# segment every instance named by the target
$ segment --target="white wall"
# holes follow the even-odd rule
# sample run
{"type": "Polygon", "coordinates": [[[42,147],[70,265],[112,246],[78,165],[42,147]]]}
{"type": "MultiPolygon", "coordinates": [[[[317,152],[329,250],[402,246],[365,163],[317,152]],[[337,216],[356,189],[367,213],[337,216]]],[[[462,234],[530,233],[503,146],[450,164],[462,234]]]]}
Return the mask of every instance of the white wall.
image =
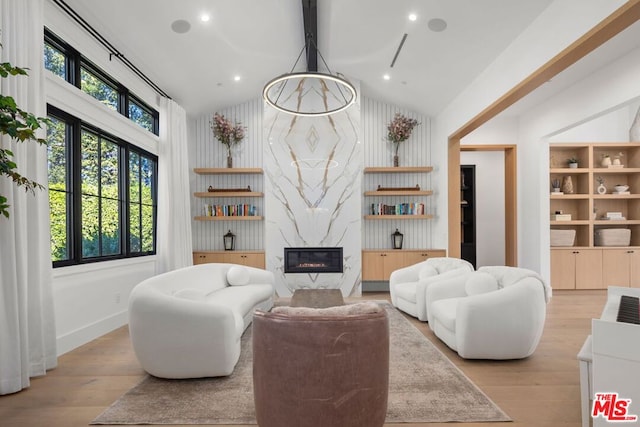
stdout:
{"type": "MultiPolygon", "coordinates": [[[[155,274],[156,266],[155,255],[141,258],[87,264],[53,269],[53,289],[58,355],[63,354],[112,330],[126,324],[128,300],[131,289],[142,280],[155,274]]],[[[79,118],[152,153],[158,154],[158,138],[123,116],[111,110],[96,100],[46,70],[46,82],[47,102],[79,118]]],[[[158,98],[151,89],[125,69],[118,60],[109,61],[107,52],[66,16],[50,1],[45,1],[45,25],[137,95],[152,107],[158,108],[158,98]]]]}
{"type": "MultiPolygon", "coordinates": [[[[589,129],[591,125],[580,126],[589,122],[598,124],[601,128],[594,132],[594,136],[605,139],[614,138],[621,138],[621,142],[628,141],[628,131],[640,92],[640,49],[636,49],[532,109],[520,118],[519,157],[529,159],[519,164],[519,173],[529,179],[520,181],[519,194],[531,196],[523,197],[521,205],[527,214],[519,218],[520,259],[522,265],[540,271],[544,277],[549,277],[549,241],[548,156],[548,141],[558,135],[564,133],[565,137],[583,136],[584,129],[589,129]],[[628,116],[628,121],[624,123],[624,115],[628,116]],[[614,112],[621,109],[620,115],[614,112]],[[575,132],[566,131],[576,128],[575,132]]],[[[592,137],[584,142],[597,142],[592,137]]]]}
{"type": "MultiPolygon", "coordinates": [[[[621,0],[604,2],[597,0],[556,0],[480,75],[437,117],[434,123],[435,134],[433,140],[434,163],[443,165],[434,178],[434,186],[446,188],[447,184],[446,166],[447,160],[448,137],[463,125],[561,51],[576,40],[625,3],[621,0]]],[[[519,135],[518,145],[518,194],[522,195],[518,200],[518,265],[540,268],[540,246],[537,240],[542,230],[540,214],[532,221],[531,214],[541,212],[540,200],[542,193],[532,190],[527,182],[534,179],[536,191],[540,184],[540,164],[544,162],[544,156],[528,144],[540,144],[539,139],[521,141],[519,135]]],[[[439,216],[435,223],[435,245],[446,247],[448,224],[446,216],[439,216]]],[[[435,200],[436,206],[447,207],[447,196],[444,190],[435,200]]],[[[604,88],[618,83],[614,80],[599,83],[604,88]]],[[[544,181],[546,194],[548,177],[544,181]]]]}
{"type": "Polygon", "coordinates": [[[630,104],[623,106],[613,111],[594,118],[587,122],[579,124],[562,132],[553,135],[548,138],[549,142],[554,143],[589,142],[614,142],[627,141],[629,137],[629,129],[637,111],[640,106],[640,102],[634,102],[630,104]]]}
{"type": "Polygon", "coordinates": [[[461,151],[461,165],[475,165],[475,181],[476,249],[476,267],[495,265],[504,265],[505,259],[505,223],[504,198],[505,194],[504,187],[505,182],[504,169],[504,151],[461,151]]]}

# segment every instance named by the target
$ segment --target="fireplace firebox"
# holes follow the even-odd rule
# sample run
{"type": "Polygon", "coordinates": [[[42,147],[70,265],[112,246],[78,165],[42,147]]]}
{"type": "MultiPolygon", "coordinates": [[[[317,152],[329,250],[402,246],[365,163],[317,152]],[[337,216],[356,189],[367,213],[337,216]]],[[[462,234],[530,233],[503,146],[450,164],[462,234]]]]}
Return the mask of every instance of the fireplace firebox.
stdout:
{"type": "Polygon", "coordinates": [[[297,248],[284,248],[284,273],[343,273],[343,247],[305,247],[297,248]]]}

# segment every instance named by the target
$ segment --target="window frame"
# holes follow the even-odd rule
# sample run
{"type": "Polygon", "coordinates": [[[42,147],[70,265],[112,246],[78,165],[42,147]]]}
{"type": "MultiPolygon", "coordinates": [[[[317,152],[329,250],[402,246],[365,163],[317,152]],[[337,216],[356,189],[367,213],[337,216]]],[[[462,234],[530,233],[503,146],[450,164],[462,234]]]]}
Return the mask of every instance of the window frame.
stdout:
{"type": "Polygon", "coordinates": [[[66,123],[67,148],[66,152],[68,171],[66,176],[71,202],[67,208],[67,249],[68,259],[52,261],[54,268],[120,259],[133,258],[143,256],[155,255],[157,248],[158,175],[158,157],[144,149],[115,136],[52,105],[47,104],[47,116],[51,116],[66,123]],[[99,143],[103,138],[117,145],[120,152],[118,172],[118,183],[120,195],[118,201],[119,205],[120,253],[116,254],[84,258],[82,248],[82,180],[81,176],[82,168],[82,135],[84,130],[88,131],[99,136],[99,143]],[[131,252],[129,210],[130,200],[129,187],[130,183],[129,174],[129,160],[131,151],[147,158],[153,162],[152,192],[153,222],[152,233],[153,247],[151,251],[131,252]]]}
{"type": "Polygon", "coordinates": [[[61,52],[65,55],[66,71],[66,81],[81,90],[81,69],[84,68],[96,77],[102,80],[107,84],[115,88],[118,94],[117,108],[116,112],[128,118],[143,129],[148,130],[147,128],[141,126],[130,118],[129,113],[129,104],[131,99],[144,110],[151,114],[153,122],[153,128],[150,132],[159,137],[159,112],[143,101],[123,85],[63,40],[45,27],[44,30],[44,42],[49,44],[61,52]]]}

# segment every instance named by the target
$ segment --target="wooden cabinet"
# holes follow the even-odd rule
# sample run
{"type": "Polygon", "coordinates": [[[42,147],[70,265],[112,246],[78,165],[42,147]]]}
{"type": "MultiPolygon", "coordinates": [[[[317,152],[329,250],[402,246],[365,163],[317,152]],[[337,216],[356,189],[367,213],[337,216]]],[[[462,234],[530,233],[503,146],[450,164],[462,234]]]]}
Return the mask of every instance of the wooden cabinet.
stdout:
{"type": "Polygon", "coordinates": [[[193,251],[193,261],[194,265],[206,263],[229,263],[250,266],[265,269],[265,253],[262,251],[193,251]]]}
{"type": "Polygon", "coordinates": [[[381,281],[388,280],[392,272],[398,269],[418,263],[429,258],[446,256],[446,251],[438,249],[425,249],[421,250],[363,250],[362,255],[362,281],[381,281]]]}
{"type": "Polygon", "coordinates": [[[408,250],[404,251],[404,266],[408,266],[427,260],[428,258],[443,257],[447,256],[445,250],[435,250],[408,250]]]}
{"type": "Polygon", "coordinates": [[[605,288],[609,286],[632,287],[640,288],[640,251],[636,248],[610,248],[603,251],[603,284],[605,288]]]}
{"type": "Polygon", "coordinates": [[[575,234],[574,247],[561,247],[555,246],[551,248],[551,268],[552,286],[556,288],[583,289],[605,288],[610,285],[621,286],[640,286],[638,268],[640,245],[640,143],[562,143],[549,146],[550,229],[555,230],[573,230],[575,234]],[[626,228],[631,230],[630,247],[619,248],[596,246],[594,238],[596,231],[605,228],[626,228]],[[574,256],[575,262],[564,265],[561,260],[570,258],[561,248],[582,253],[587,249],[593,249],[591,264],[585,262],[583,270],[579,270],[582,256],[574,256]],[[629,185],[628,193],[619,194],[614,190],[617,185],[629,185]],[[615,220],[606,219],[607,213],[619,212],[623,219],[615,220]],[[567,161],[571,158],[578,159],[578,168],[570,168],[567,161]],[[560,192],[555,192],[551,189],[560,185],[560,192]],[[555,217],[560,212],[564,217],[555,217]],[[576,279],[572,284],[570,277],[576,279]]]}
{"type": "Polygon", "coordinates": [[[599,289],[603,288],[603,258],[601,249],[594,249],[577,248],[573,249],[551,249],[551,286],[555,289],[599,289]]]}

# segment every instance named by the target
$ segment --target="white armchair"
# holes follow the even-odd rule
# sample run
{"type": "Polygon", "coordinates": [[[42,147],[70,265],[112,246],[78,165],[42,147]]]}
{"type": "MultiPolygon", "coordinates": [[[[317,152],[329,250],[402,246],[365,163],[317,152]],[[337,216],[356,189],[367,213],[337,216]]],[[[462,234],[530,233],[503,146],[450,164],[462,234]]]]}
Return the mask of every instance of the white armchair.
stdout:
{"type": "Polygon", "coordinates": [[[515,267],[493,266],[482,267],[471,274],[436,283],[429,287],[426,292],[429,325],[435,335],[463,358],[474,359],[516,359],[528,357],[534,352],[539,342],[543,331],[546,315],[546,304],[551,296],[551,289],[539,275],[531,270],[515,267]]]}
{"type": "Polygon", "coordinates": [[[399,269],[391,273],[389,283],[390,294],[392,305],[422,321],[427,321],[426,290],[432,283],[461,275],[469,274],[474,271],[473,265],[462,259],[442,257],[429,259],[411,266],[399,269]]]}

